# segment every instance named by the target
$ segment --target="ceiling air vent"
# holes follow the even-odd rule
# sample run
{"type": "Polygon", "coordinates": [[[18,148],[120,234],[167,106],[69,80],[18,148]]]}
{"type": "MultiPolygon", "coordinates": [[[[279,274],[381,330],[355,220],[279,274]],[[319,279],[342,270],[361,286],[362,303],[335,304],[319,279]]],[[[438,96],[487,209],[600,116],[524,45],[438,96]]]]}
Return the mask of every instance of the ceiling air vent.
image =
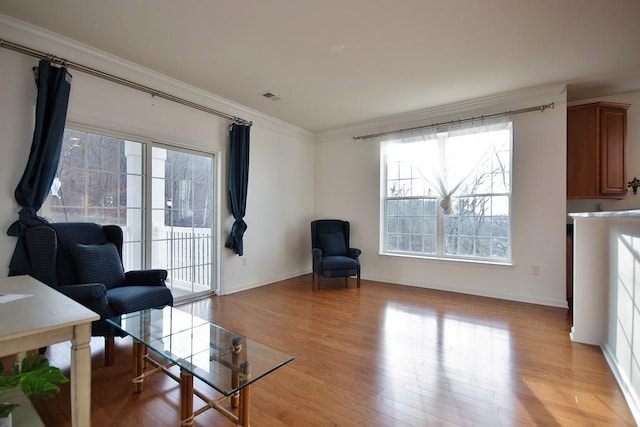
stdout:
{"type": "Polygon", "coordinates": [[[282,99],[277,95],[271,92],[268,91],[264,93],[263,92],[262,96],[272,101],[278,101],[282,99]]]}

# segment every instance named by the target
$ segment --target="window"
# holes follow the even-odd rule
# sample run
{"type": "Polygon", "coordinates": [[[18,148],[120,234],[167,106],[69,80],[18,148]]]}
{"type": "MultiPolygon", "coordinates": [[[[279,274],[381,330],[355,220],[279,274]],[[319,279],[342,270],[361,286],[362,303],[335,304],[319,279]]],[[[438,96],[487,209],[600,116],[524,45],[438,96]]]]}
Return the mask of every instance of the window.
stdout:
{"type": "Polygon", "coordinates": [[[48,201],[43,208],[43,215],[56,222],[80,221],[119,225],[124,231],[123,260],[126,269],[159,268],[168,270],[168,285],[177,299],[213,289],[214,242],[214,155],[174,148],[150,142],[142,142],[66,128],[57,172],[48,201]]]}
{"type": "Polygon", "coordinates": [[[423,134],[382,142],[382,223],[381,252],[388,254],[465,259],[503,263],[511,260],[511,216],[510,211],[511,183],[512,122],[503,122],[423,134]]]}

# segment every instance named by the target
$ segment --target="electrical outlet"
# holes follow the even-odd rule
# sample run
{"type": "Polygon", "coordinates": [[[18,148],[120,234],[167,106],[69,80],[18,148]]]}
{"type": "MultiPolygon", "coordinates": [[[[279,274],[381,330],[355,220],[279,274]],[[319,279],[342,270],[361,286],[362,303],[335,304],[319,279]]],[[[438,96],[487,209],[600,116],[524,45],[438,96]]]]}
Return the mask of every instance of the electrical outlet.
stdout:
{"type": "Polygon", "coordinates": [[[540,274],[540,266],[538,265],[532,265],[531,270],[531,274],[535,276],[539,276],[540,274]]]}

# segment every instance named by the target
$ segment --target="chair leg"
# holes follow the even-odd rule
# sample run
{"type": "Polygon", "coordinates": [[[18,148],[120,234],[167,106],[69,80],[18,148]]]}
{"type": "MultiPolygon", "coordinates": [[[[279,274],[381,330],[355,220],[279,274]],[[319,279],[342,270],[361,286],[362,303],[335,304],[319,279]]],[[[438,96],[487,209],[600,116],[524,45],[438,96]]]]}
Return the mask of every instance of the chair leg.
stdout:
{"type": "Polygon", "coordinates": [[[111,366],[114,364],[115,358],[115,340],[113,336],[109,337],[105,337],[105,366],[111,366]]]}
{"type": "Polygon", "coordinates": [[[321,288],[322,276],[320,275],[318,275],[318,280],[317,289],[320,290],[321,288]]]}
{"type": "Polygon", "coordinates": [[[357,288],[360,288],[360,274],[358,271],[357,276],[357,288]]]}
{"type": "Polygon", "coordinates": [[[348,281],[349,277],[347,276],[345,276],[345,288],[348,288],[348,281]]]}

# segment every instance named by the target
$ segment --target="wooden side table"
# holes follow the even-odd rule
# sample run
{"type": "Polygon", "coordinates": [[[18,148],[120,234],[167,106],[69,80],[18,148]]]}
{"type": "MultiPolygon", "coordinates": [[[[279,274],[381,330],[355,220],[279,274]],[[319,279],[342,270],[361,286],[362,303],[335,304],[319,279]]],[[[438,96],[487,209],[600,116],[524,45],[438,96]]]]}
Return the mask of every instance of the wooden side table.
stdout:
{"type": "Polygon", "coordinates": [[[91,423],[90,395],[91,391],[91,361],[90,346],[91,322],[100,318],[97,314],[50,287],[28,276],[0,277],[0,294],[19,295],[24,297],[0,304],[0,357],[16,354],[66,341],[71,341],[71,368],[70,383],[72,423],[73,427],[89,427],[91,423]]]}

